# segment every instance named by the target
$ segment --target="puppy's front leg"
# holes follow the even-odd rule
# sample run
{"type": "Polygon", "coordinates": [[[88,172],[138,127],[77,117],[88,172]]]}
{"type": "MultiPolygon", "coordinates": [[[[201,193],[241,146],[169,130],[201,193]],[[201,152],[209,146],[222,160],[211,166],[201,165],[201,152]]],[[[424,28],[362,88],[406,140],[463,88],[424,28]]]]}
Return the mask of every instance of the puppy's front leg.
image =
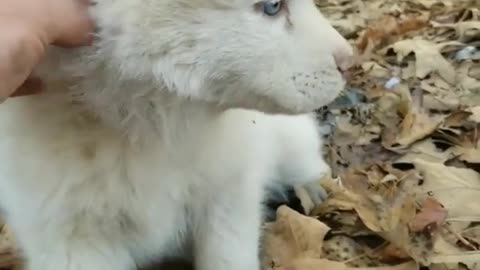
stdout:
{"type": "Polygon", "coordinates": [[[37,234],[30,234],[29,238],[24,240],[25,258],[27,270],[121,270],[135,270],[135,263],[125,247],[121,245],[113,239],[103,237],[97,234],[87,235],[80,233],[76,234],[62,235],[62,228],[56,228],[57,234],[48,234],[42,235],[40,230],[37,234]]]}
{"type": "Polygon", "coordinates": [[[204,209],[196,209],[197,215],[198,226],[195,231],[195,266],[197,270],[260,270],[259,255],[259,245],[261,214],[261,194],[260,180],[256,184],[249,179],[250,185],[246,184],[242,186],[237,182],[227,191],[220,191],[211,198],[204,209]]]}

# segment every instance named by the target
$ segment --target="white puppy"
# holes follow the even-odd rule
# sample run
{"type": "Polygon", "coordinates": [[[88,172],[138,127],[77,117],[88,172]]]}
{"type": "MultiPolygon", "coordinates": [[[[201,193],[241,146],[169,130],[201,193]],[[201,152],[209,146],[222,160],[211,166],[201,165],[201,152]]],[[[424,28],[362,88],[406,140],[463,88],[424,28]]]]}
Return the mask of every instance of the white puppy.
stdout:
{"type": "Polygon", "coordinates": [[[319,13],[311,0],[99,0],[90,10],[98,23],[98,38],[93,47],[70,51],[53,48],[36,73],[45,80],[48,89],[45,95],[10,99],[0,106],[0,205],[14,231],[30,270],[129,270],[159,257],[179,256],[191,249],[196,270],[259,270],[258,251],[263,194],[268,186],[283,183],[295,185],[317,181],[328,169],[320,153],[321,143],[314,118],[306,114],[332,101],[345,84],[337,67],[345,68],[352,53],[348,44],[319,13]]]}

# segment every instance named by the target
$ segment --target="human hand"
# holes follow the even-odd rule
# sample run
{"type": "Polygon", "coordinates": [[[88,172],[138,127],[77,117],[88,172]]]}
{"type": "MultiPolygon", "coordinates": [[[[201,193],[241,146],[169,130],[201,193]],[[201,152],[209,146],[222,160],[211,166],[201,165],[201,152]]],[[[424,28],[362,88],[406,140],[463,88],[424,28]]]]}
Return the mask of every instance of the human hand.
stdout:
{"type": "Polygon", "coordinates": [[[89,5],[89,0],[3,0],[0,4],[0,47],[0,98],[37,93],[41,88],[41,81],[37,78],[30,77],[33,69],[43,56],[48,45],[55,45],[65,47],[76,47],[90,44],[92,40],[91,32],[93,32],[94,26],[86,11],[89,5]]]}

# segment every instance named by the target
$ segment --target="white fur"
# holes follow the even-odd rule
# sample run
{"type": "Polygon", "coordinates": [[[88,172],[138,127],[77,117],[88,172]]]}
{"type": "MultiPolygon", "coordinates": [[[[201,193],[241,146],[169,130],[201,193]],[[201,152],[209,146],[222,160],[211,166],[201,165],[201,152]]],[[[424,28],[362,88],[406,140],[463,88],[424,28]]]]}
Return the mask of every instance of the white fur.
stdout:
{"type": "Polygon", "coordinates": [[[254,8],[255,0],[101,0],[91,9],[99,25],[98,40],[93,47],[69,51],[54,48],[36,72],[45,79],[48,90],[45,95],[10,99],[0,106],[0,204],[15,232],[30,270],[129,270],[158,258],[192,255],[197,270],[259,270],[258,246],[261,205],[266,188],[279,183],[304,184],[318,180],[328,169],[320,153],[321,145],[316,123],[310,115],[296,115],[309,112],[332,101],[344,85],[334,63],[351,56],[349,46],[316,10],[311,0],[285,0],[289,10],[274,18],[264,16],[254,8]]]}

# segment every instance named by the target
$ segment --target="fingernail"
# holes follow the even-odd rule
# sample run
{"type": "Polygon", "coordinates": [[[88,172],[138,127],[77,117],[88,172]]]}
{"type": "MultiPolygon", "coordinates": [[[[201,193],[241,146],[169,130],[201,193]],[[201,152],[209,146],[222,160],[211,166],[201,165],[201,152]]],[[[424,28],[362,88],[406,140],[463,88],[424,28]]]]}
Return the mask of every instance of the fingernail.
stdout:
{"type": "Polygon", "coordinates": [[[95,33],[89,33],[87,36],[86,40],[85,38],[84,46],[89,46],[93,45],[94,42],[96,37],[95,33]]]}
{"type": "Polygon", "coordinates": [[[89,28],[92,29],[90,32],[88,32],[86,39],[86,45],[90,46],[91,45],[94,43],[96,36],[97,38],[97,34],[99,30],[99,29],[92,18],[89,18],[89,28]]]}

